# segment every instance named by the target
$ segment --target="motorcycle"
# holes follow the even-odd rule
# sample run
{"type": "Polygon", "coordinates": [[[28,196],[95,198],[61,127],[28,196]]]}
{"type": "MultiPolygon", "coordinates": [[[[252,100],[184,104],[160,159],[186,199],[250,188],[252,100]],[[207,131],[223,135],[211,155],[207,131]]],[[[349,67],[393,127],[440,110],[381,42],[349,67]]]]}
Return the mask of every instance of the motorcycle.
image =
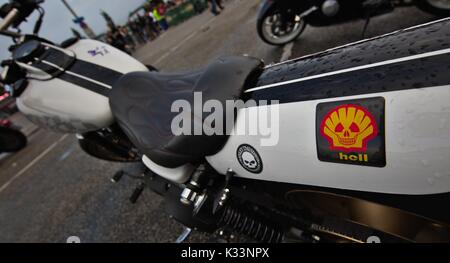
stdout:
{"type": "Polygon", "coordinates": [[[108,97],[112,84],[127,72],[156,70],[152,67],[144,65],[130,56],[109,45],[98,41],[87,39],[71,38],[58,45],[38,36],[45,13],[39,5],[44,1],[26,0],[9,2],[1,7],[0,13],[4,21],[0,26],[2,34],[13,38],[16,44],[11,47],[12,59],[1,62],[4,69],[3,81],[12,87],[12,96],[18,97],[17,102],[20,111],[32,121],[42,127],[58,132],[76,133],[79,139],[79,143],[83,150],[93,156],[104,160],[120,162],[136,162],[140,160],[135,148],[115,123],[108,104],[108,97]],[[35,10],[39,11],[40,15],[33,30],[33,34],[25,35],[6,30],[11,26],[16,28],[35,10]]]}
{"type": "MultiPolygon", "coordinates": [[[[152,72],[130,57],[102,43],[90,40],[78,40],[62,46],[58,46],[36,36],[20,36],[6,29],[12,24],[20,24],[31,9],[39,9],[37,1],[12,1],[14,8],[10,8],[0,26],[1,33],[16,38],[17,43],[2,75],[4,80],[26,79],[27,85],[16,95],[19,109],[38,124],[63,132],[93,135],[90,141],[108,145],[109,136],[119,137],[134,150],[133,160],[141,158],[144,165],[142,182],[131,200],[136,201],[145,188],[164,196],[167,213],[187,227],[178,241],[183,242],[191,229],[212,233],[238,233],[260,242],[450,242],[450,214],[446,208],[450,200],[449,156],[450,80],[450,19],[441,20],[266,67],[259,59],[246,56],[223,57],[200,69],[186,73],[168,73],[152,72]],[[268,133],[238,133],[255,121],[275,124],[273,140],[266,141],[268,133]],[[198,109],[198,100],[205,101],[205,109],[198,109]],[[220,133],[219,126],[225,123],[227,132],[220,133]],[[240,106],[225,107],[240,101],[244,103],[240,106]],[[226,122],[229,116],[236,118],[230,123],[226,122]],[[267,117],[264,112],[278,113],[267,117]]],[[[123,160],[128,160],[131,155],[124,150],[123,160]]],[[[117,182],[123,174],[114,177],[117,182]]]]}
{"type": "MultiPolygon", "coordinates": [[[[0,154],[5,153],[16,152],[22,149],[26,146],[27,142],[27,138],[23,133],[19,131],[20,127],[16,125],[9,119],[7,114],[0,111],[0,154]]],[[[9,93],[2,92],[4,91],[4,87],[2,83],[0,83],[0,92],[2,95],[0,99],[7,97],[9,93]]]]}
{"type": "Polygon", "coordinates": [[[273,45],[284,45],[297,39],[302,33],[308,24],[314,26],[326,26],[353,20],[358,19],[365,19],[366,23],[363,32],[363,38],[371,17],[394,11],[395,7],[400,6],[415,5],[420,9],[431,14],[441,16],[450,16],[450,1],[444,0],[414,0],[410,1],[402,0],[317,0],[298,1],[278,0],[264,0],[258,13],[257,22],[257,30],[261,39],[268,44],[273,45]]]}

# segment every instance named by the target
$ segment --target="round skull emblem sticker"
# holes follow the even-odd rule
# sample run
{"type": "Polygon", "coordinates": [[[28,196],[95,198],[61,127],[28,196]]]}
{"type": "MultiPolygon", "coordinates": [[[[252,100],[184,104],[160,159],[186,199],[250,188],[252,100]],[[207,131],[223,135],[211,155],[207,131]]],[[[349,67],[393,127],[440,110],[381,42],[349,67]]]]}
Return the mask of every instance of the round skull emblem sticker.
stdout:
{"type": "Polygon", "coordinates": [[[237,157],[239,161],[239,162],[243,168],[252,173],[258,174],[262,172],[263,168],[263,164],[261,159],[259,155],[255,149],[252,146],[248,145],[242,145],[238,148],[237,153],[237,157]]]}

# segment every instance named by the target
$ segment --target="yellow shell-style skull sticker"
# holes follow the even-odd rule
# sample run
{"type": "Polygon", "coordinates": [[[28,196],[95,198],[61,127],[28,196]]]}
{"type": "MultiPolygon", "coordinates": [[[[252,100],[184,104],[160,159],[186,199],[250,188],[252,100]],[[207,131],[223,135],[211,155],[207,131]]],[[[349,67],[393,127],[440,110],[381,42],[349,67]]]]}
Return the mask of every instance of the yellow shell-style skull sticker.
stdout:
{"type": "Polygon", "coordinates": [[[342,105],[335,108],[328,113],[323,120],[321,127],[321,133],[329,142],[331,150],[336,150],[348,152],[365,152],[367,148],[367,143],[378,135],[378,128],[374,117],[368,110],[360,106],[349,104],[351,105],[342,105]]]}

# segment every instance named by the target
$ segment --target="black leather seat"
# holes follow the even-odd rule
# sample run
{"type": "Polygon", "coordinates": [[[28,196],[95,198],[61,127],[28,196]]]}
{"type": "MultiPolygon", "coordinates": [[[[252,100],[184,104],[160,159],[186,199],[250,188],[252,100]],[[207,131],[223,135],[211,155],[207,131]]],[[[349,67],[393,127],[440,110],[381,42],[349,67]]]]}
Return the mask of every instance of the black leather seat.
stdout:
{"type": "MultiPolygon", "coordinates": [[[[206,156],[215,154],[223,147],[228,137],[224,135],[215,135],[211,136],[203,135],[196,136],[192,135],[174,135],[171,129],[173,119],[181,113],[171,111],[172,103],[177,100],[184,100],[188,102],[192,110],[190,113],[191,119],[190,127],[193,132],[195,125],[201,125],[209,113],[202,113],[202,116],[196,116],[194,112],[194,92],[202,92],[203,104],[208,100],[218,100],[224,105],[227,100],[236,100],[241,98],[246,83],[252,80],[255,81],[263,66],[260,60],[249,57],[225,57],[215,61],[204,69],[182,74],[166,74],[155,72],[135,72],[124,75],[113,87],[110,97],[110,105],[116,120],[130,139],[142,153],[159,165],[170,168],[175,168],[186,164],[199,162],[206,156]]],[[[227,113],[224,109],[224,121],[227,113]]]]}

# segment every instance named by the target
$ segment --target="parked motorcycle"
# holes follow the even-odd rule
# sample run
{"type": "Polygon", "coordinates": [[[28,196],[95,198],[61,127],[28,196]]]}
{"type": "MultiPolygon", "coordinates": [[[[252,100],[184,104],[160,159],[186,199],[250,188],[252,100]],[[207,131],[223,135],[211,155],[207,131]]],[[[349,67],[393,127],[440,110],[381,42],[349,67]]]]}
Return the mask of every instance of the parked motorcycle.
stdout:
{"type": "Polygon", "coordinates": [[[123,162],[135,162],[141,160],[134,147],[115,122],[108,104],[108,95],[112,86],[120,77],[129,72],[154,70],[154,68],[144,65],[128,55],[111,46],[95,40],[74,38],[69,39],[58,45],[48,40],[37,37],[42,23],[45,11],[38,5],[44,1],[27,0],[13,1],[1,7],[0,13],[4,20],[0,27],[4,35],[14,38],[17,44],[10,48],[12,55],[11,59],[2,63],[5,69],[3,78],[4,82],[14,87],[13,96],[18,97],[17,104],[21,112],[38,125],[57,132],[77,133],[81,147],[91,155],[105,160],[123,162]],[[17,27],[36,9],[40,14],[32,35],[23,35],[6,30],[10,26],[17,27]]]}
{"type": "Polygon", "coordinates": [[[257,26],[258,33],[261,39],[265,42],[272,45],[284,45],[297,39],[302,33],[308,24],[314,26],[326,26],[356,19],[364,19],[367,21],[364,30],[366,30],[371,17],[393,11],[396,6],[415,5],[422,10],[429,13],[440,16],[450,16],[450,1],[446,0],[340,0],[313,0],[299,1],[277,0],[264,0],[258,13],[257,26]]]}
{"type": "Polygon", "coordinates": [[[105,44],[90,40],[73,40],[59,46],[33,35],[22,35],[6,30],[11,24],[19,25],[32,10],[39,10],[38,1],[11,1],[0,26],[1,33],[15,38],[18,44],[12,47],[12,59],[7,62],[3,78],[9,82],[26,79],[27,85],[17,96],[18,108],[37,124],[62,132],[82,134],[82,138],[103,147],[120,160],[136,160],[142,157],[145,167],[143,180],[131,200],[135,200],[144,189],[151,189],[165,198],[167,212],[188,228],[213,233],[221,229],[226,233],[239,233],[261,242],[450,242],[450,212],[446,208],[450,200],[450,134],[449,130],[450,108],[448,104],[450,97],[450,19],[442,20],[267,67],[258,59],[245,56],[220,58],[204,68],[191,72],[174,74],[151,72],[132,58],[105,44]],[[278,112],[279,120],[270,118],[280,132],[277,142],[270,145],[261,144],[267,135],[233,133],[229,135],[174,133],[172,122],[180,116],[172,110],[176,101],[182,101],[181,107],[192,108],[185,113],[184,126],[216,131],[221,121],[210,122],[213,113],[217,117],[236,116],[230,127],[233,131],[246,130],[247,121],[267,122],[259,113],[266,111],[278,112]],[[257,103],[237,108],[224,106],[225,112],[196,112],[198,95],[206,101],[221,105],[240,100],[257,103]]]}
{"type": "MultiPolygon", "coordinates": [[[[27,143],[27,139],[25,135],[19,131],[20,127],[17,126],[9,119],[7,114],[0,111],[0,154],[6,152],[10,153],[11,152],[16,152],[24,148],[27,143]]],[[[0,92],[4,97],[4,88],[2,83],[0,83],[0,92]]]]}

